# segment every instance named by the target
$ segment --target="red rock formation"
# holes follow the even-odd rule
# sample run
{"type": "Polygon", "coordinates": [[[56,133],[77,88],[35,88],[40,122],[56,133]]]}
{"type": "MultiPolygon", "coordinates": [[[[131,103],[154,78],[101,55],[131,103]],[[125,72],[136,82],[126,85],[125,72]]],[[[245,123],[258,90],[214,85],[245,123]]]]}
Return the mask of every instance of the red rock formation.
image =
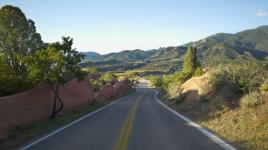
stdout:
{"type": "MultiPolygon", "coordinates": [[[[0,138],[5,138],[9,130],[17,126],[21,126],[29,124],[39,120],[47,119],[50,115],[52,110],[54,95],[48,84],[42,84],[30,90],[9,96],[4,97],[0,97],[0,138]]],[[[62,99],[64,103],[64,109],[59,113],[62,114],[68,112],[90,103],[95,99],[99,99],[106,100],[118,97],[131,90],[132,88],[131,82],[127,79],[118,82],[114,86],[110,84],[103,87],[98,93],[94,93],[93,89],[91,88],[86,80],[82,82],[77,82],[76,80],[72,80],[67,83],[59,89],[59,95],[62,99]]]]}
{"type": "MultiPolygon", "coordinates": [[[[54,96],[48,84],[43,84],[30,90],[13,95],[4,97],[0,97],[0,136],[4,137],[7,133],[8,129],[14,128],[16,126],[20,126],[32,123],[32,122],[48,118],[52,110],[54,96]]],[[[90,103],[94,99],[94,95],[93,91],[86,81],[80,82],[80,83],[75,80],[72,80],[59,89],[59,94],[64,102],[64,110],[60,113],[68,112],[72,110],[80,107],[90,103]]]]}
{"type": "Polygon", "coordinates": [[[132,85],[130,80],[127,78],[125,78],[125,79],[118,82],[114,85],[115,94],[116,96],[120,96],[128,92],[132,89],[132,85]]]}
{"type": "Polygon", "coordinates": [[[115,98],[117,95],[115,95],[115,91],[113,86],[112,84],[108,84],[108,85],[103,86],[97,94],[95,98],[97,100],[107,100],[115,98]]]}

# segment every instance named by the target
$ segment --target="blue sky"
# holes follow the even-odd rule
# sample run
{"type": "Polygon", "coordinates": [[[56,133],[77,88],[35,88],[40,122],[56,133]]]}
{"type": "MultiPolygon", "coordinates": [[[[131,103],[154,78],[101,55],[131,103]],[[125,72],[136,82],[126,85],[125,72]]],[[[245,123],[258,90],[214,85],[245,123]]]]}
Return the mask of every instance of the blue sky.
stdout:
{"type": "Polygon", "coordinates": [[[106,53],[129,49],[150,49],[168,46],[177,46],[192,41],[198,40],[210,35],[220,32],[235,33],[243,30],[257,27],[263,25],[268,25],[268,0],[38,0],[0,0],[0,6],[11,4],[20,7],[27,17],[33,19],[36,24],[38,32],[40,32],[44,41],[49,42],[59,41],[62,36],[70,36],[74,38],[74,46],[80,51],[92,50],[103,54],[106,53]]]}

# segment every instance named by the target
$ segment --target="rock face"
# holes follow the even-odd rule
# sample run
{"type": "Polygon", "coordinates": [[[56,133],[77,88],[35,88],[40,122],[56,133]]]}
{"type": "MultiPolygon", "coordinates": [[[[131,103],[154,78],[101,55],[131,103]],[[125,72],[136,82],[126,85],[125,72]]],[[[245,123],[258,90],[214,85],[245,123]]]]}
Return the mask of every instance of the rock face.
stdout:
{"type": "Polygon", "coordinates": [[[127,93],[132,90],[132,85],[130,81],[126,78],[127,79],[124,79],[120,81],[113,85],[111,84],[106,85],[103,87],[101,89],[97,94],[96,92],[95,99],[98,100],[106,100],[111,99],[124,95],[126,93],[127,93]]]}
{"type": "MultiPolygon", "coordinates": [[[[4,97],[0,97],[0,139],[6,137],[8,134],[9,129],[11,129],[17,126],[21,126],[29,124],[39,120],[43,120],[49,117],[52,111],[53,104],[54,100],[54,94],[48,84],[41,84],[35,88],[16,94],[9,96],[4,97]]],[[[94,100],[106,100],[113,99],[122,95],[131,90],[132,86],[131,82],[127,79],[120,81],[114,85],[110,84],[103,86],[99,92],[95,93],[86,80],[82,82],[78,82],[74,79],[67,83],[59,89],[59,95],[62,99],[64,103],[64,109],[59,113],[61,114],[72,111],[86,105],[90,104],[94,100]]]]}
{"type": "MultiPolygon", "coordinates": [[[[4,97],[0,97],[0,136],[5,136],[8,130],[17,126],[21,126],[32,123],[32,122],[48,118],[52,110],[53,102],[54,95],[48,84],[42,84],[37,87],[30,90],[13,95],[4,97]]],[[[71,81],[67,83],[62,87],[60,87],[59,92],[60,96],[64,102],[64,108],[61,113],[68,112],[85,105],[88,104],[94,100],[94,93],[92,89],[88,84],[87,81],[79,82],[75,80],[71,80],[71,81]]]]}
{"type": "Polygon", "coordinates": [[[132,89],[132,85],[130,80],[127,78],[125,78],[125,79],[118,82],[114,85],[114,87],[115,95],[120,96],[128,92],[132,89]]]}
{"type": "Polygon", "coordinates": [[[100,90],[100,91],[96,93],[96,95],[95,99],[98,100],[107,100],[112,99],[116,97],[114,90],[114,88],[112,84],[110,84],[103,86],[100,90]]]}
{"type": "Polygon", "coordinates": [[[194,77],[185,82],[181,87],[181,94],[185,99],[183,100],[188,101],[200,100],[200,96],[207,92],[206,89],[208,89],[210,85],[209,84],[209,73],[207,73],[199,77],[194,77]]]}

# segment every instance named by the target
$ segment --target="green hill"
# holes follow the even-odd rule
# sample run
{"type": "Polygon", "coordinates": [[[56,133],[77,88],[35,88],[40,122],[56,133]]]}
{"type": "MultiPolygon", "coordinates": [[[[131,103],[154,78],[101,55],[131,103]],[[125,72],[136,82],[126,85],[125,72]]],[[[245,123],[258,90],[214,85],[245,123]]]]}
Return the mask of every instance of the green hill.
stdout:
{"type": "Polygon", "coordinates": [[[192,46],[193,45],[197,48],[199,60],[200,60],[202,64],[212,64],[232,60],[238,58],[247,58],[261,60],[266,60],[268,55],[268,26],[262,26],[255,29],[246,30],[235,34],[222,33],[218,33],[210,36],[206,38],[195,42],[191,42],[180,46],[174,47],[168,47],[151,50],[127,50],[120,52],[103,55],[89,59],[87,63],[82,63],[81,66],[95,66],[103,71],[114,70],[141,69],[148,70],[169,71],[173,71],[181,69],[181,65],[183,60],[184,55],[188,46],[192,46]]]}

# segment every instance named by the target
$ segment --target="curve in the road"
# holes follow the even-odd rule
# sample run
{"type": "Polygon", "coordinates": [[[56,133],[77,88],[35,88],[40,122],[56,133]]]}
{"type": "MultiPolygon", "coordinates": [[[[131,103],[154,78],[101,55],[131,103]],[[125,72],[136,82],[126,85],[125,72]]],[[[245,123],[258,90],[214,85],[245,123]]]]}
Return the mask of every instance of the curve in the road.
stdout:
{"type": "Polygon", "coordinates": [[[136,91],[132,94],[108,105],[73,122],[27,145],[21,147],[20,150],[26,150],[24,149],[35,150],[90,150],[88,149],[97,150],[167,150],[194,150],[198,149],[203,150],[221,150],[223,149],[232,150],[236,149],[208,131],[204,129],[187,118],[174,111],[157,99],[156,92],[145,85],[139,85],[136,91]]]}

